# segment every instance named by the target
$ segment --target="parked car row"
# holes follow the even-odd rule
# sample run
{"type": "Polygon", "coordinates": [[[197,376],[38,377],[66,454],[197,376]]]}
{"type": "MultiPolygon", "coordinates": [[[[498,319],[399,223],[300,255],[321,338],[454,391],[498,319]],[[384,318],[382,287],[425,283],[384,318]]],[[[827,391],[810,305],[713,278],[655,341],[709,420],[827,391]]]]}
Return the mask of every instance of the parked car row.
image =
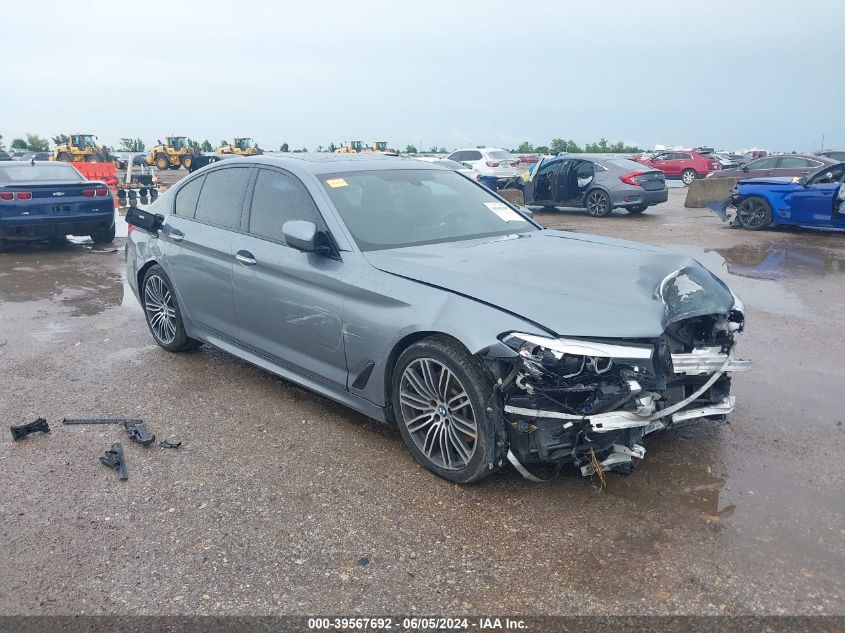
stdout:
{"type": "Polygon", "coordinates": [[[685,150],[683,151],[672,151],[660,152],[649,157],[637,157],[633,159],[644,165],[661,170],[667,178],[681,179],[684,184],[688,185],[698,178],[703,178],[721,169],[721,163],[714,156],[706,156],[694,150],[685,150]]]}

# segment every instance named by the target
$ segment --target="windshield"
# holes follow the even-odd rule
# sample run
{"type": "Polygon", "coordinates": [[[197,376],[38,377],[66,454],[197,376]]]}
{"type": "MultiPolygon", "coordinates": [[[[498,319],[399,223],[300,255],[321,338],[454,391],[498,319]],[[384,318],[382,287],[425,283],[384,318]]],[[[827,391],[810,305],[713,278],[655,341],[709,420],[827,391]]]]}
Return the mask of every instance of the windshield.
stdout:
{"type": "Polygon", "coordinates": [[[73,135],[72,138],[72,144],[76,147],[95,147],[94,138],[96,138],[92,135],[73,135]]]}
{"type": "Polygon", "coordinates": [[[252,147],[252,138],[241,138],[236,140],[236,146],[241,149],[248,149],[252,147]]]}
{"type": "Polygon", "coordinates": [[[40,182],[77,182],[85,180],[72,166],[62,163],[46,164],[37,164],[33,165],[28,164],[12,165],[4,164],[0,169],[0,183],[10,184],[40,182]]]}
{"type": "Polygon", "coordinates": [[[187,147],[187,141],[186,137],[170,137],[169,141],[169,145],[175,149],[181,149],[187,147]]]}
{"type": "Polygon", "coordinates": [[[485,189],[453,171],[437,170],[385,170],[347,173],[323,176],[321,180],[330,198],[362,251],[388,249],[430,243],[467,240],[480,237],[511,234],[536,230],[535,226],[512,208],[495,197],[485,189]]]}

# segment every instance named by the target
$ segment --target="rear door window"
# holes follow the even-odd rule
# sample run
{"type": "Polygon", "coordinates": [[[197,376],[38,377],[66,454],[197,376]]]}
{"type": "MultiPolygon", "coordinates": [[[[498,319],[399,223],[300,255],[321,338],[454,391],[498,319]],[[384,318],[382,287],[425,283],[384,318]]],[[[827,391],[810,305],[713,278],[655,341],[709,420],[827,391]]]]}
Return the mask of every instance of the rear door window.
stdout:
{"type": "Polygon", "coordinates": [[[256,180],[251,205],[248,232],[255,236],[281,242],[284,240],[282,225],[289,220],[302,220],[314,222],[320,229],[324,228],[321,216],[311,195],[299,180],[288,174],[274,170],[260,169],[256,180]]]}
{"type": "Polygon", "coordinates": [[[224,228],[235,230],[239,228],[245,194],[252,170],[248,167],[227,167],[207,173],[200,195],[195,216],[196,220],[224,228]]]}
{"type": "Polygon", "coordinates": [[[194,219],[197,203],[205,176],[201,176],[184,184],[177,192],[175,201],[174,210],[175,215],[185,218],[194,219]]]}

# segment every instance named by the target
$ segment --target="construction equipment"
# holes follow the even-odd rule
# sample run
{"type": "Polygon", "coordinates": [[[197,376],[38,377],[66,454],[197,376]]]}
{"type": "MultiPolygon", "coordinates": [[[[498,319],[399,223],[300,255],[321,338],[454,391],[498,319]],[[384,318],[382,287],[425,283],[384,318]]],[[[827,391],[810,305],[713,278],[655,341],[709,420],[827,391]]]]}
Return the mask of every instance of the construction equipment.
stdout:
{"type": "Polygon", "coordinates": [[[244,156],[263,155],[263,151],[255,144],[251,138],[245,137],[235,137],[232,144],[222,145],[217,149],[217,153],[222,154],[234,154],[244,156]]]}
{"type": "Polygon", "coordinates": [[[357,140],[348,140],[345,145],[335,150],[335,153],[358,153],[366,151],[372,151],[372,148],[364,147],[363,141],[357,140]]]}
{"type": "Polygon", "coordinates": [[[58,144],[52,153],[50,160],[54,161],[73,162],[107,162],[109,158],[108,150],[97,144],[97,136],[89,134],[69,134],[65,143],[58,144]]]}
{"type": "Polygon", "coordinates": [[[146,163],[160,170],[184,168],[189,171],[191,164],[195,156],[199,155],[198,150],[190,145],[186,136],[167,136],[163,143],[159,140],[158,144],[151,148],[146,158],[146,163]]]}
{"type": "Polygon", "coordinates": [[[398,151],[389,148],[387,141],[374,141],[373,146],[366,146],[363,141],[353,140],[345,141],[345,145],[335,150],[336,153],[382,153],[390,155],[398,155],[398,151]]]}

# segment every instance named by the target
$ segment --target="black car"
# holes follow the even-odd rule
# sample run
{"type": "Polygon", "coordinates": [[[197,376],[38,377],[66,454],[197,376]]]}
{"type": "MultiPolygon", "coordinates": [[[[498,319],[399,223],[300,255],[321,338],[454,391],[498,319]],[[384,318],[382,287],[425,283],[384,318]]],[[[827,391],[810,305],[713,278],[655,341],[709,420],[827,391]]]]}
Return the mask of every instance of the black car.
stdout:
{"type": "Polygon", "coordinates": [[[12,155],[9,153],[5,151],[0,150],[0,161],[9,161],[14,160],[12,155]]]}

